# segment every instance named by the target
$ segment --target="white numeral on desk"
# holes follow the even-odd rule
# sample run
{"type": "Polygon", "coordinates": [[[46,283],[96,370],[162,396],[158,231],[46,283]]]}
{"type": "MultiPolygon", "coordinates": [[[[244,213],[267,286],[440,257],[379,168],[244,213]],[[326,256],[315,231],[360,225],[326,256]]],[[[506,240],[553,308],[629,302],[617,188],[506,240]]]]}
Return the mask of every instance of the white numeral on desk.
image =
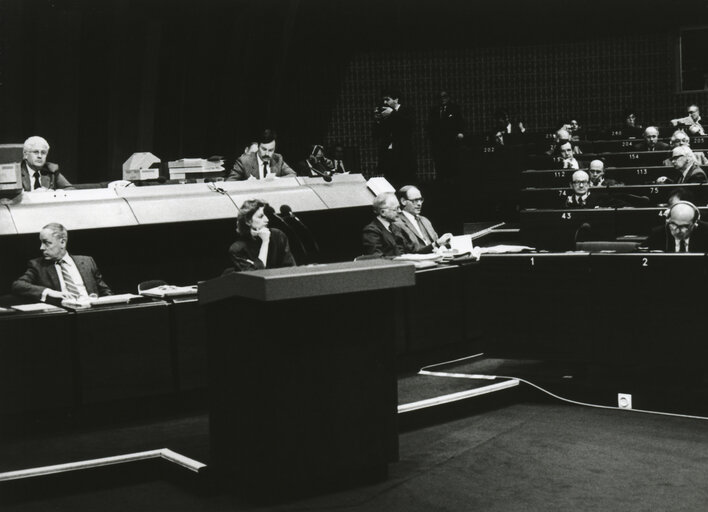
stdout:
{"type": "Polygon", "coordinates": [[[636,172],[637,175],[646,175],[648,173],[647,169],[637,169],[636,172]]]}
{"type": "Polygon", "coordinates": [[[571,216],[571,212],[564,212],[563,214],[562,212],[561,218],[566,219],[571,219],[572,215],[571,216]]]}
{"type": "Polygon", "coordinates": [[[532,257],[530,258],[531,266],[535,266],[535,261],[534,257],[532,257]]]}
{"type": "Polygon", "coordinates": [[[643,259],[642,257],[642,266],[644,267],[648,267],[648,258],[644,257],[643,259]]]}

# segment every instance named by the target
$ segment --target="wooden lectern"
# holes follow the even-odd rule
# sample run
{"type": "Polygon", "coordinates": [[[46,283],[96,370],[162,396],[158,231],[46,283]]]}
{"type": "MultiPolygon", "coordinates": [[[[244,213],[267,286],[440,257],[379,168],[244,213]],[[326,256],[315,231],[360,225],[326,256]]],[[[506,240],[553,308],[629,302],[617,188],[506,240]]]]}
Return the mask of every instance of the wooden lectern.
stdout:
{"type": "Polygon", "coordinates": [[[199,284],[199,302],[205,307],[209,358],[211,466],[217,476],[238,493],[259,501],[272,501],[385,479],[389,462],[397,459],[397,387],[395,363],[395,332],[402,301],[402,288],[415,285],[414,265],[377,259],[357,262],[263,270],[230,274],[199,284]]]}

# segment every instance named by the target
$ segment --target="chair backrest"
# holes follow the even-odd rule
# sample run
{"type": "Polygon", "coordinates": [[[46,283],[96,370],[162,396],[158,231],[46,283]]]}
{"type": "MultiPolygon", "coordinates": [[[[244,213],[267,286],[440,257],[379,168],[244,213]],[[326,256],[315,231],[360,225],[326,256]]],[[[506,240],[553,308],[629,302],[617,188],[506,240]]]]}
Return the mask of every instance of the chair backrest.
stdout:
{"type": "Polygon", "coordinates": [[[9,144],[0,144],[0,164],[20,162],[23,160],[23,143],[11,143],[9,144]]]}

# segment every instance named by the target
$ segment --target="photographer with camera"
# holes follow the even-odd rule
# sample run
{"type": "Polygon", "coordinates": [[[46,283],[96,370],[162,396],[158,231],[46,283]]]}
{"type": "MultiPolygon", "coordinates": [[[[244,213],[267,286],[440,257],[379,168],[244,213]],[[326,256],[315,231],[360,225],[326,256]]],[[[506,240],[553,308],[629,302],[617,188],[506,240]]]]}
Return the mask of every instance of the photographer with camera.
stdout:
{"type": "Polygon", "coordinates": [[[416,179],[416,163],[412,140],[415,123],[413,112],[410,108],[401,104],[401,94],[394,90],[387,90],[382,93],[382,104],[374,109],[374,134],[378,144],[378,170],[395,188],[416,179]]]}

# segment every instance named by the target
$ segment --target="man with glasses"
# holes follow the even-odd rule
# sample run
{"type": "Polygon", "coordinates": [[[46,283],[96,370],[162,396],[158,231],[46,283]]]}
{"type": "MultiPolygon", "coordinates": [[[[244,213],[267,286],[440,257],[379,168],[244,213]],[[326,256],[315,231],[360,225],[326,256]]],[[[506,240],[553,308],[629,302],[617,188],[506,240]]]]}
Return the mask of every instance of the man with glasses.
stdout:
{"type": "Polygon", "coordinates": [[[687,252],[700,253],[708,252],[708,223],[700,221],[700,212],[693,203],[686,201],[676,201],[668,211],[665,225],[654,228],[646,241],[642,244],[642,248],[673,253],[687,252]]]}
{"type": "MultiPolygon", "coordinates": [[[[670,141],[672,147],[685,146],[690,148],[690,138],[685,132],[681,130],[676,130],[672,135],[670,141]]],[[[699,152],[693,151],[694,156],[699,166],[708,165],[708,159],[703,152],[699,152]]],[[[671,166],[672,164],[671,158],[667,158],[663,163],[667,166],[671,166]]]]}
{"type": "Polygon", "coordinates": [[[700,114],[698,106],[694,104],[688,107],[688,116],[671,120],[671,125],[678,127],[684,127],[690,135],[705,135],[705,131],[700,122],[701,120],[700,114]]]}
{"type": "Polygon", "coordinates": [[[46,161],[49,150],[49,144],[44,138],[37,136],[32,136],[25,141],[23,147],[23,160],[21,164],[22,180],[23,191],[30,192],[44,190],[51,190],[71,187],[71,183],[59,172],[59,166],[54,163],[50,163],[46,161]]]}
{"type": "Polygon", "coordinates": [[[404,236],[399,227],[394,225],[398,217],[400,209],[398,200],[394,193],[382,193],[374,199],[372,206],[376,216],[374,220],[364,227],[362,236],[363,254],[368,256],[385,257],[391,257],[398,256],[406,252],[404,236]]]}
{"type": "Polygon", "coordinates": [[[565,208],[594,208],[602,206],[597,195],[592,195],[590,189],[590,178],[587,172],[579,170],[573,173],[570,184],[572,189],[572,194],[568,195],[565,202],[565,208]]]}
{"type": "Polygon", "coordinates": [[[677,146],[672,150],[671,163],[675,170],[679,172],[681,176],[678,176],[677,183],[706,183],[708,180],[706,174],[697,163],[692,150],[687,146],[677,146]]]}
{"type": "Polygon", "coordinates": [[[400,228],[405,237],[406,242],[405,249],[407,253],[428,253],[448,244],[452,238],[451,233],[446,233],[439,237],[428,219],[421,215],[422,207],[424,200],[419,189],[415,186],[407,185],[400,189],[396,194],[400,203],[402,212],[395,224],[400,228]]]}

